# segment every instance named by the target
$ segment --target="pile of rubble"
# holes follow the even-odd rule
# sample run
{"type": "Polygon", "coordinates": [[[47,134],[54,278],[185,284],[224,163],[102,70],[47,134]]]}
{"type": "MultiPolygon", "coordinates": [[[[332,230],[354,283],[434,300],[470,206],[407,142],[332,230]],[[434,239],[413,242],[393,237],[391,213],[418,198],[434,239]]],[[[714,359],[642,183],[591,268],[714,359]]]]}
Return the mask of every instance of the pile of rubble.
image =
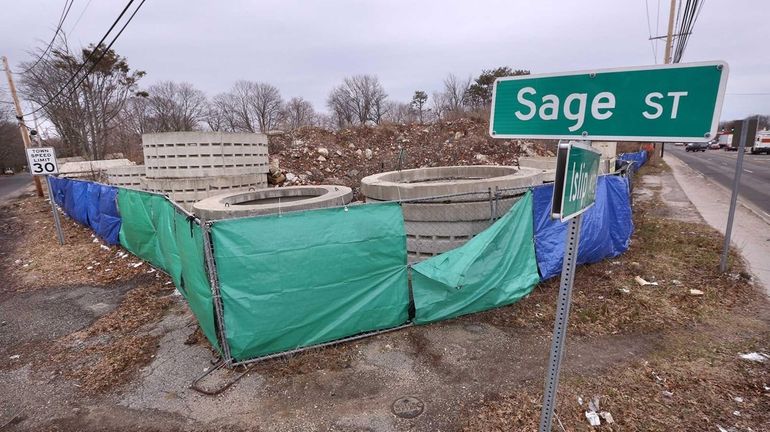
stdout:
{"type": "Polygon", "coordinates": [[[293,132],[271,135],[269,141],[270,165],[269,184],[276,186],[287,186],[313,184],[337,184],[351,187],[357,196],[361,178],[375,173],[392,170],[439,166],[492,164],[497,165],[516,165],[519,156],[553,156],[544,143],[492,139],[488,133],[488,122],[476,119],[464,118],[456,120],[426,124],[362,126],[334,131],[312,127],[302,128],[293,132]]]}

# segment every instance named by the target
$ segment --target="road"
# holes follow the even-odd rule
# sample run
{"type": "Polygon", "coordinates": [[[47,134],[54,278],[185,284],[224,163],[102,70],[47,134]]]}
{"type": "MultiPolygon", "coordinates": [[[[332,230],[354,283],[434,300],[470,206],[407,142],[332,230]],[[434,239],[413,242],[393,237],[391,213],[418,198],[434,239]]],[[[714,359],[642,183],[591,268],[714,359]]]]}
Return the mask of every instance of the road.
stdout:
{"type": "MultiPolygon", "coordinates": [[[[744,157],[743,166],[739,188],[739,196],[742,202],[748,204],[763,213],[766,218],[770,218],[770,177],[770,155],[753,155],[747,152],[744,157]]],[[[699,172],[709,179],[729,189],[731,189],[735,171],[737,152],[727,152],[723,150],[708,150],[704,152],[685,152],[684,147],[679,147],[672,145],[666,145],[665,151],[671,153],[693,169],[699,172]]]]}
{"type": "Polygon", "coordinates": [[[27,173],[20,173],[12,176],[0,175],[0,204],[4,204],[5,202],[22,194],[29,187],[33,184],[32,176],[27,173]]]}

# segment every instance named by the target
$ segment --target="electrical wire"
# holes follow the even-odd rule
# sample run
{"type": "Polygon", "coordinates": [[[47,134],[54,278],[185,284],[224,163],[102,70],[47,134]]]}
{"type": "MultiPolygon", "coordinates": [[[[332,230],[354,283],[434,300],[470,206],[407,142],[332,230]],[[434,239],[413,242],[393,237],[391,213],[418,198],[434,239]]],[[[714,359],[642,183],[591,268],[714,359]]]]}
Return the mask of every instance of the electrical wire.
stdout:
{"type": "Polygon", "coordinates": [[[650,41],[655,63],[656,64],[658,63],[657,58],[657,46],[655,40],[652,39],[651,25],[649,11],[648,0],[645,0],[646,16],[648,29],[648,33],[650,41]]]}
{"type": "Polygon", "coordinates": [[[70,93],[71,95],[79,87],[96,67],[110,49],[114,43],[120,36],[139,10],[145,2],[147,0],[142,0],[141,2],[133,12],[120,30],[115,36],[109,44],[102,52],[99,58],[95,61],[91,67],[75,86],[73,88],[70,93]]]}
{"type": "MultiPolygon", "coordinates": [[[[80,73],[94,54],[103,43],[118,23],[134,1],[135,0],[129,0],[127,4],[121,12],[117,19],[112,24],[105,34],[72,76],[66,82],[49,100],[42,104],[36,109],[23,115],[28,115],[33,114],[43,109],[51,103],[55,99],[62,94],[67,87],[80,73]]],[[[103,51],[102,56],[103,58],[104,53],[103,51]]],[[[144,0],[141,2],[144,3],[144,0]]]]}
{"type": "Polygon", "coordinates": [[[51,40],[45,49],[35,62],[30,66],[20,73],[25,73],[31,70],[39,64],[52,48],[55,41],[62,29],[62,26],[66,19],[73,4],[74,4],[74,0],[65,1],[64,7],[63,9],[57,26],[53,36],[51,40]]]}
{"type": "Polygon", "coordinates": [[[682,49],[679,56],[679,60],[682,57],[689,41],[689,38],[692,32],[692,29],[697,21],[704,4],[705,4],[705,0],[697,0],[696,3],[700,2],[700,4],[698,5],[693,17],[692,22],[685,36],[686,36],[682,49]]]}
{"type": "Polygon", "coordinates": [[[90,5],[92,0],[88,0],[88,1],[76,20],[72,27],[70,28],[69,33],[71,34],[77,26],[82,18],[85,12],[88,8],[90,5]]]}
{"type": "Polygon", "coordinates": [[[678,33],[679,37],[677,41],[677,45],[672,58],[674,63],[680,63],[686,49],[695,24],[705,3],[705,0],[687,0],[684,11],[681,16],[681,20],[678,24],[679,29],[678,33]]]}

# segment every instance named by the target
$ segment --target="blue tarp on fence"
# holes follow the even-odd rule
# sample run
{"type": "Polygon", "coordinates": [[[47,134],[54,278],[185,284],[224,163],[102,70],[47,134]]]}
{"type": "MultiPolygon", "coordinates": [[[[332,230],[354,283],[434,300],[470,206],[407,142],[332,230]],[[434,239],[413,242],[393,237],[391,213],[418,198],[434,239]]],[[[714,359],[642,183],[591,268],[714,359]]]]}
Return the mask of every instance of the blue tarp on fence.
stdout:
{"type": "MultiPolygon", "coordinates": [[[[616,176],[600,176],[597,184],[595,205],[583,214],[578,259],[579,264],[598,262],[603,259],[620,255],[628,249],[633,228],[628,179],[616,176]]],[[[562,266],[567,224],[550,218],[553,185],[544,185],[533,189],[533,205],[535,248],[541,277],[544,280],[560,274],[562,266]]]]}
{"type": "Polygon", "coordinates": [[[618,156],[618,159],[624,161],[629,161],[634,163],[634,169],[637,170],[643,166],[647,162],[648,158],[646,151],[638,151],[640,152],[628,153],[624,153],[618,156]]]}
{"type": "Polygon", "coordinates": [[[72,219],[90,228],[108,244],[115,245],[119,243],[118,236],[121,222],[116,203],[117,188],[92,182],[51,177],[50,179],[54,202],[72,219]]]}

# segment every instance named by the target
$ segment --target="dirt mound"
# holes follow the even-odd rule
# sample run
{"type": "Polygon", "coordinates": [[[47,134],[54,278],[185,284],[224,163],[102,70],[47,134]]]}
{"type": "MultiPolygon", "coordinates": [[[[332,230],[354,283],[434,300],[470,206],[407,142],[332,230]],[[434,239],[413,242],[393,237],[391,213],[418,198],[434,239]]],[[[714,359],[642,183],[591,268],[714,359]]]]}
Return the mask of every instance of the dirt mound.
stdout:
{"type": "Polygon", "coordinates": [[[361,178],[375,173],[399,169],[453,165],[478,165],[483,164],[516,165],[519,155],[552,155],[546,148],[546,143],[494,139],[489,136],[487,122],[479,119],[465,118],[456,120],[425,124],[363,126],[333,131],[308,126],[289,133],[270,136],[269,145],[271,160],[270,183],[278,186],[312,184],[337,184],[352,187],[357,197],[361,178]]]}

